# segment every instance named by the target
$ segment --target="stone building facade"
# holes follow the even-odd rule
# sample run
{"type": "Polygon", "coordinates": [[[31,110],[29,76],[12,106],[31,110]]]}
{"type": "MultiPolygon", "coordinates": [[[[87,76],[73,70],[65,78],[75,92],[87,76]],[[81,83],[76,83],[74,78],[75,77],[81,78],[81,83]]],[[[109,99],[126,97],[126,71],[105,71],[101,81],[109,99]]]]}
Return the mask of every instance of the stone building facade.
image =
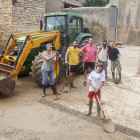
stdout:
{"type": "Polygon", "coordinates": [[[84,0],[33,0],[15,0],[18,2],[15,2],[13,6],[13,0],[0,0],[0,50],[2,49],[5,44],[7,40],[9,35],[12,33],[17,33],[24,32],[35,31],[39,30],[39,24],[36,20],[38,17],[38,20],[40,16],[44,17],[44,13],[57,12],[65,11],[69,12],[68,8],[62,9],[66,6],[67,6],[71,5],[73,7],[72,11],[73,13],[77,13],[83,15],[84,19],[84,21],[88,27],[89,27],[92,34],[97,43],[99,44],[105,39],[109,41],[112,41],[127,42],[128,45],[140,45],[140,38],[139,40],[140,32],[140,19],[139,21],[140,13],[140,1],[138,0],[109,0],[109,4],[105,7],[82,7],[82,2],[83,4],[84,0]],[[112,5],[117,7],[118,11],[116,21],[116,25],[113,27],[110,26],[111,19],[112,5]],[[80,8],[75,8],[75,7],[79,7],[80,8]]]}
{"type": "Polygon", "coordinates": [[[15,34],[16,33],[24,32],[35,31],[39,30],[39,23],[37,22],[37,18],[39,21],[40,17],[43,17],[45,13],[56,12],[60,12],[66,6],[81,7],[84,0],[42,0],[16,0],[16,1],[13,5],[13,0],[0,0],[0,42],[0,50],[2,49],[6,42],[8,38],[8,37],[11,33],[15,34]]]}
{"type": "Polygon", "coordinates": [[[9,35],[9,33],[11,33],[12,18],[12,12],[11,14],[12,8],[11,4],[12,4],[10,0],[6,0],[4,1],[0,1],[0,20],[1,18],[0,23],[0,50],[2,46],[6,44],[5,43],[9,35]]]}
{"type": "Polygon", "coordinates": [[[45,1],[43,0],[18,0],[13,4],[12,0],[1,0],[0,3],[0,19],[1,17],[0,24],[0,48],[2,49],[6,42],[8,38],[8,37],[11,33],[15,34],[16,33],[27,32],[37,30],[39,30],[39,24],[36,20],[36,18],[42,16],[43,18],[45,11],[45,1]]]}
{"type": "Polygon", "coordinates": [[[127,42],[127,44],[132,45],[136,45],[140,46],[140,15],[140,0],[110,0],[110,4],[118,7],[118,14],[117,31],[117,40],[123,42],[127,42]]]}

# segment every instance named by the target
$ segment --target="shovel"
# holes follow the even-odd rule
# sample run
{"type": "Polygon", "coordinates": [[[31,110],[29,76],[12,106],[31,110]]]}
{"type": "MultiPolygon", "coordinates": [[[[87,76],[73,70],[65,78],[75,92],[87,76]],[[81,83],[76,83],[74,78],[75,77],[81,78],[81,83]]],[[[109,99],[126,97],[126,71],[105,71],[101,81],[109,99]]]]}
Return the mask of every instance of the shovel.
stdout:
{"type": "Polygon", "coordinates": [[[115,126],[111,118],[107,119],[106,118],[105,114],[102,108],[98,95],[96,95],[98,101],[103,115],[104,119],[104,120],[101,121],[101,124],[104,130],[109,133],[114,133],[115,131],[115,126]]]}
{"type": "Polygon", "coordinates": [[[68,64],[66,64],[65,68],[66,66],[66,80],[63,86],[63,92],[67,93],[70,92],[70,84],[68,82],[68,64]]]}
{"type": "Polygon", "coordinates": [[[117,69],[116,71],[116,78],[113,79],[113,80],[115,84],[119,84],[120,82],[120,78],[117,78],[117,69]]]}

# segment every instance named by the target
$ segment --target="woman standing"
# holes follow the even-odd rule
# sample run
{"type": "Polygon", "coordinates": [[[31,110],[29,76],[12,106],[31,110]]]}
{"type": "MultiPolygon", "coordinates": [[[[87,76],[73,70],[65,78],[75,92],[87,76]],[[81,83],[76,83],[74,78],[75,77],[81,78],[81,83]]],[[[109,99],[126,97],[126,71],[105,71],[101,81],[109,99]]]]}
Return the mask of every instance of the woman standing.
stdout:
{"type": "MultiPolygon", "coordinates": [[[[50,85],[52,89],[54,95],[56,94],[56,90],[54,78],[54,59],[56,55],[56,58],[59,54],[60,53],[55,53],[57,54],[53,55],[52,50],[52,43],[51,45],[50,43],[46,45],[46,49],[47,49],[42,55],[43,59],[43,63],[41,68],[42,74],[42,84],[43,90],[42,97],[45,97],[46,96],[45,92],[47,83],[48,75],[50,80],[50,85]]],[[[61,95],[58,93],[57,91],[57,95],[61,95]]]]}

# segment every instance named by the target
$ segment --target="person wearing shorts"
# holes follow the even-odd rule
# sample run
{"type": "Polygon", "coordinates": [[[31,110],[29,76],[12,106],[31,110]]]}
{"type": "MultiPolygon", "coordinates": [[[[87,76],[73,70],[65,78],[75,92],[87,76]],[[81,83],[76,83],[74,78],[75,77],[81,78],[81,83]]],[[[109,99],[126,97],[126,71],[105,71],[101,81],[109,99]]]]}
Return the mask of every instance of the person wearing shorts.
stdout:
{"type": "Polygon", "coordinates": [[[111,41],[110,45],[108,53],[109,53],[109,59],[111,60],[111,64],[112,78],[112,82],[115,76],[115,72],[114,74],[115,70],[116,67],[117,69],[117,70],[119,73],[120,82],[122,83],[121,76],[121,72],[122,68],[120,63],[120,59],[121,55],[118,49],[114,47],[114,43],[112,42],[111,41]]]}
{"type": "Polygon", "coordinates": [[[108,52],[107,41],[105,40],[104,39],[103,43],[102,47],[101,45],[98,51],[98,62],[104,63],[103,64],[103,70],[105,70],[105,77],[107,81],[107,69],[108,63],[107,62],[108,56],[108,52]]]}
{"type": "Polygon", "coordinates": [[[86,82],[88,70],[90,67],[91,71],[94,71],[96,60],[97,62],[97,49],[96,45],[93,44],[93,39],[91,38],[89,38],[89,44],[85,45],[81,50],[82,55],[84,52],[85,56],[83,62],[84,60],[84,71],[85,69],[84,76],[85,80],[83,84],[85,87],[87,84],[87,82],[86,82]]]}
{"type": "Polygon", "coordinates": [[[70,87],[75,88],[76,88],[74,84],[73,85],[74,79],[74,77],[77,70],[77,65],[79,64],[80,58],[80,50],[81,49],[77,48],[78,43],[77,40],[74,40],[73,42],[73,46],[68,48],[67,52],[65,56],[65,64],[68,64],[67,58],[68,60],[68,54],[69,56],[69,76],[68,80],[70,84],[70,87]]]}
{"type": "Polygon", "coordinates": [[[90,85],[88,95],[87,97],[89,98],[89,110],[86,114],[86,115],[90,115],[92,114],[93,100],[93,96],[96,100],[97,106],[97,117],[98,117],[102,118],[100,105],[99,104],[96,96],[100,97],[98,98],[101,99],[101,86],[102,88],[105,82],[105,75],[103,71],[103,64],[99,62],[98,62],[96,66],[96,70],[91,72],[88,78],[88,84],[90,85]]]}

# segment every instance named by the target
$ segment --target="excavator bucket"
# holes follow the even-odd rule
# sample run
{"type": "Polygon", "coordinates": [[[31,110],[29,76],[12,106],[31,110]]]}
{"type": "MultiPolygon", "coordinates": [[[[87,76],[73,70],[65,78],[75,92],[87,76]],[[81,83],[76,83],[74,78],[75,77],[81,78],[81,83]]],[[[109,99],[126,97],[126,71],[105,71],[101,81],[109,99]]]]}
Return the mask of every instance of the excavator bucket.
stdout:
{"type": "Polygon", "coordinates": [[[0,63],[0,92],[4,94],[9,94],[14,90],[16,83],[17,76],[16,73],[14,74],[11,73],[14,71],[14,66],[11,66],[6,64],[0,63]]]}

